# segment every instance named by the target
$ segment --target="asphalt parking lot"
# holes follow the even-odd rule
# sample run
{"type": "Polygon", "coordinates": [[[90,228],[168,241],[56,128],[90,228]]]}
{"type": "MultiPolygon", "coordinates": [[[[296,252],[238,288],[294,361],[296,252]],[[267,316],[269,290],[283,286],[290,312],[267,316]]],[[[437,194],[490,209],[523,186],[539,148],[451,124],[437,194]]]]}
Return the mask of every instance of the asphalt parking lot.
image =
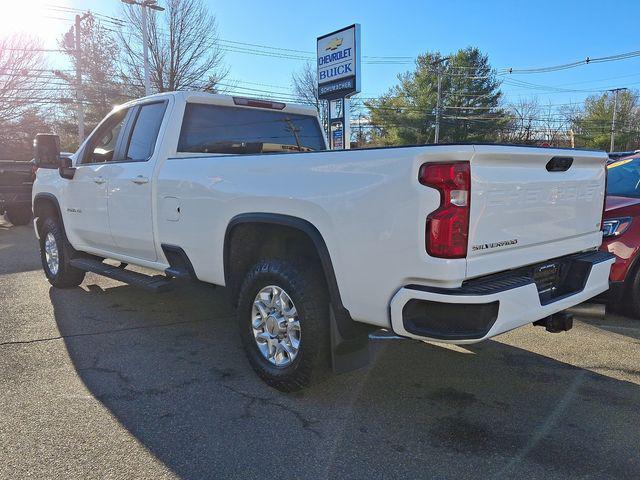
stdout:
{"type": "Polygon", "coordinates": [[[231,310],[225,305],[223,289],[187,283],[169,294],[153,295],[90,274],[79,289],[53,290],[41,272],[33,230],[0,222],[0,478],[9,478],[389,478],[640,478],[640,321],[618,317],[580,316],[572,332],[554,335],[530,326],[481,344],[462,348],[406,341],[376,342],[370,367],[337,377],[299,394],[285,395],[269,388],[253,374],[240,347],[231,310]]]}

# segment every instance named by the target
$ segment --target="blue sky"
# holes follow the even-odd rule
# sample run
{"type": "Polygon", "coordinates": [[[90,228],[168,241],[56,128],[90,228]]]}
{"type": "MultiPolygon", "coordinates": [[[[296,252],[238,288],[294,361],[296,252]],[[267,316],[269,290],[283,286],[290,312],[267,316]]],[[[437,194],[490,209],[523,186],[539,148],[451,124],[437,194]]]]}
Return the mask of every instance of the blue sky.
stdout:
{"type": "MultiPolygon", "coordinates": [[[[412,1],[394,0],[344,1],[334,0],[323,2],[245,0],[237,1],[206,0],[218,20],[220,36],[223,40],[314,52],[315,37],[355,22],[362,24],[363,55],[368,56],[414,56],[429,49],[448,53],[470,45],[476,46],[489,55],[492,66],[499,69],[508,67],[519,68],[549,66],[584,59],[640,50],[640,2],[636,0],[620,0],[613,2],[587,0],[579,1],[412,1]]],[[[503,84],[503,90],[509,100],[536,95],[540,101],[556,104],[581,100],[595,90],[624,86],[640,88],[640,57],[627,60],[588,65],[553,73],[504,76],[552,88],[534,88],[503,84]],[[557,88],[580,91],[558,91],[557,88]]],[[[285,92],[290,85],[291,73],[303,65],[305,60],[262,56],[227,51],[225,58],[232,79],[269,85],[269,87],[238,83],[246,88],[267,89],[285,92]]],[[[411,68],[410,64],[364,64],[362,75],[363,96],[376,96],[395,83],[397,74],[411,68]]],[[[117,16],[120,4],[119,0],[48,0],[48,4],[62,4],[117,16]]],[[[51,19],[62,31],[69,27],[64,21],[51,19]]]]}

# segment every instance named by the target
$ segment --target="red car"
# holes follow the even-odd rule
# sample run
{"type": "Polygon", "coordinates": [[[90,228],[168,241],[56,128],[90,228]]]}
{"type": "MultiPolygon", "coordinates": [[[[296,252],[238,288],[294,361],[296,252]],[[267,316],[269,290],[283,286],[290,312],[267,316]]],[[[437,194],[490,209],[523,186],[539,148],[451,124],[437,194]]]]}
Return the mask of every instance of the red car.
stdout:
{"type": "Polygon", "coordinates": [[[608,165],[608,175],[607,194],[603,227],[604,233],[603,243],[601,249],[616,254],[616,261],[612,268],[610,276],[611,286],[608,295],[608,303],[614,307],[622,307],[628,313],[636,317],[640,317],[640,265],[639,261],[640,243],[640,154],[614,161],[608,165]]]}

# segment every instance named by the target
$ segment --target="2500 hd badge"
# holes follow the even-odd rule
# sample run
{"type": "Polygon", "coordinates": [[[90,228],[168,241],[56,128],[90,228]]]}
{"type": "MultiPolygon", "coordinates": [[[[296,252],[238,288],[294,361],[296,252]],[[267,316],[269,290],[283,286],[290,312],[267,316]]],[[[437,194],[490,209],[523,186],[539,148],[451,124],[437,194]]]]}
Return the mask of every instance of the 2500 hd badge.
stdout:
{"type": "Polygon", "coordinates": [[[498,248],[506,246],[514,245],[518,243],[518,239],[514,239],[508,240],[498,242],[481,244],[472,246],[472,250],[474,251],[498,248]]]}

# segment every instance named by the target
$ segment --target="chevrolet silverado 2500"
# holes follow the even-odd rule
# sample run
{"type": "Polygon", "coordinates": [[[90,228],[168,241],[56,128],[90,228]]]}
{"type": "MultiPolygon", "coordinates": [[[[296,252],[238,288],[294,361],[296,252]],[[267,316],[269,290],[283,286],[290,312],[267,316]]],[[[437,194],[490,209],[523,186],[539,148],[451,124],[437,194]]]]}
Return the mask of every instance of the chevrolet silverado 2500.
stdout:
{"type": "Polygon", "coordinates": [[[464,344],[477,342],[535,321],[553,331],[570,329],[570,316],[561,312],[606,290],[613,256],[600,250],[606,155],[600,152],[491,145],[440,145],[336,151],[328,151],[315,109],[282,103],[201,93],[175,92],[151,96],[119,106],[105,118],[71,158],[59,159],[59,142],[55,135],[39,135],[34,143],[39,167],[33,193],[33,206],[44,271],[53,287],[79,286],[88,270],[157,292],[169,288],[174,277],[187,277],[226,287],[236,311],[241,339],[253,369],[269,384],[287,392],[307,385],[329,367],[360,361],[369,329],[383,328],[412,339],[464,344]],[[129,264],[165,273],[155,277],[125,268],[129,264]]]}

